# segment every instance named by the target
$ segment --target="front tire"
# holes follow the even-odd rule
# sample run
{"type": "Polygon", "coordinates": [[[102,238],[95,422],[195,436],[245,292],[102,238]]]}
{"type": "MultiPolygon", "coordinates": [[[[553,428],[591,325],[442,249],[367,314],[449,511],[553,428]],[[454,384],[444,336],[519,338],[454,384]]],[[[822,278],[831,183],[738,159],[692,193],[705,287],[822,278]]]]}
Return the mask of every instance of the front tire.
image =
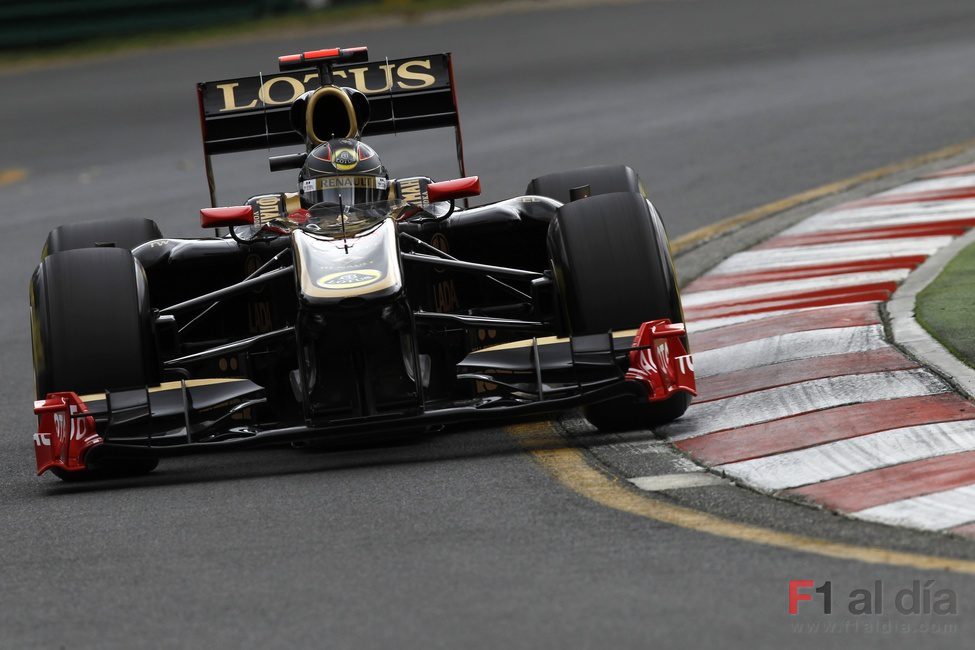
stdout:
{"type": "MultiPolygon", "coordinates": [[[[107,389],[127,389],[159,384],[160,373],[152,332],[145,275],[141,266],[125,248],[82,248],[58,253],[44,258],[33,275],[30,287],[31,322],[36,396],[39,400],[54,392],[71,391],[80,395],[103,392],[107,389]]],[[[145,474],[156,467],[155,459],[138,458],[132,459],[107,458],[82,472],[54,472],[65,481],[145,474]]]]}
{"type": "MultiPolygon", "coordinates": [[[[549,231],[549,251],[562,302],[563,314],[569,333],[576,336],[637,328],[646,321],[668,317],[673,322],[684,322],[678,286],[664,231],[657,214],[642,194],[622,192],[596,196],[565,204],[558,211],[549,231]]],[[[587,420],[603,432],[651,427],[679,418],[689,406],[690,395],[679,393],[662,402],[636,402],[627,399],[595,404],[583,409],[587,420]]]]}
{"type": "Polygon", "coordinates": [[[120,248],[88,248],[68,251],[46,257],[35,271],[31,285],[31,316],[36,392],[39,400],[51,392],[70,391],[80,394],[101,392],[107,389],[131,388],[157,384],[159,375],[151,326],[145,274],[130,252],[120,248]]]}

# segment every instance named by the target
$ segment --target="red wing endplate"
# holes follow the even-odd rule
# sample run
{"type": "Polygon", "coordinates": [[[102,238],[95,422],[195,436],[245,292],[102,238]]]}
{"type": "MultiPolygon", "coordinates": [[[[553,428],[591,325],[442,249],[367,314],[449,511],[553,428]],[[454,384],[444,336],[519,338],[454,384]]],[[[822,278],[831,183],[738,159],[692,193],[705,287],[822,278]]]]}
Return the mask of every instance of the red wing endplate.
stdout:
{"type": "Polygon", "coordinates": [[[35,401],[34,413],[39,416],[39,430],[34,436],[37,470],[39,475],[52,468],[59,468],[68,472],[85,470],[84,456],[90,448],[102,443],[102,439],[97,432],[94,419],[90,416],[78,415],[88,413],[88,409],[78,395],[72,392],[50,393],[46,399],[35,401]]]}
{"type": "Polygon", "coordinates": [[[626,379],[643,383],[648,389],[649,401],[653,402],[667,399],[680,390],[693,395],[697,394],[692,358],[682,343],[687,331],[682,323],[671,323],[667,318],[644,323],[639,329],[632,344],[635,349],[629,353],[630,367],[626,374],[626,379]]]}

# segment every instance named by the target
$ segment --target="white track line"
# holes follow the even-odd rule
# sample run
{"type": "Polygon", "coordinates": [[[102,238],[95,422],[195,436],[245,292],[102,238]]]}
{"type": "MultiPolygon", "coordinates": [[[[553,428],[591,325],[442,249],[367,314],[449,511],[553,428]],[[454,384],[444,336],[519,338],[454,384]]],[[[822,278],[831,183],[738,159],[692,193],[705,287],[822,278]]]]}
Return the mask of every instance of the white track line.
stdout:
{"type": "Polygon", "coordinates": [[[766,490],[781,490],[833,479],[909,462],[975,449],[975,420],[914,426],[884,431],[819,445],[814,447],[723,465],[716,467],[728,474],[766,490]]]}
{"type": "Polygon", "coordinates": [[[718,265],[713,272],[717,274],[725,274],[793,267],[798,266],[812,266],[825,263],[833,264],[845,262],[868,260],[879,260],[908,255],[930,255],[951,242],[954,237],[946,236],[861,241],[800,246],[765,250],[751,250],[737,253],[718,265]]]}
{"type": "Polygon", "coordinates": [[[721,430],[735,428],[765,422],[803,413],[847,404],[944,393],[948,390],[944,383],[931,373],[921,369],[832,377],[778,387],[699,404],[692,404],[683,417],[658,429],[659,433],[673,440],[695,437],[721,430]]]}
{"type": "Polygon", "coordinates": [[[699,377],[706,377],[728,372],[770,365],[787,361],[866,351],[889,347],[883,337],[883,327],[879,325],[831,328],[782,334],[705,351],[694,354],[695,374],[699,377]]]}
{"type": "Polygon", "coordinates": [[[970,485],[944,491],[897,501],[865,509],[854,514],[858,518],[895,525],[914,527],[930,530],[943,530],[970,522],[975,521],[975,486],[970,485]]]}
{"type": "Polygon", "coordinates": [[[841,274],[761,283],[721,289],[682,293],[682,300],[684,308],[695,307],[717,303],[729,303],[768,296],[844,287],[852,287],[881,282],[899,282],[906,278],[911,270],[905,268],[880,271],[841,274]]]}

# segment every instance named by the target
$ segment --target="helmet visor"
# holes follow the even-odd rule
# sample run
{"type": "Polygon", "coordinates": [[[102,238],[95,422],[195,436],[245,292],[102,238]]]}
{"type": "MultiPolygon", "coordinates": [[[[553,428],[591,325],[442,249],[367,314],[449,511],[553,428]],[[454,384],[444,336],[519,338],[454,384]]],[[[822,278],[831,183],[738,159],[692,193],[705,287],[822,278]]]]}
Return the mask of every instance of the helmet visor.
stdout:
{"type": "Polygon", "coordinates": [[[346,176],[325,176],[303,181],[300,186],[302,203],[307,207],[322,203],[342,204],[348,206],[366,203],[372,203],[386,199],[388,194],[388,180],[380,176],[354,175],[346,176]]]}

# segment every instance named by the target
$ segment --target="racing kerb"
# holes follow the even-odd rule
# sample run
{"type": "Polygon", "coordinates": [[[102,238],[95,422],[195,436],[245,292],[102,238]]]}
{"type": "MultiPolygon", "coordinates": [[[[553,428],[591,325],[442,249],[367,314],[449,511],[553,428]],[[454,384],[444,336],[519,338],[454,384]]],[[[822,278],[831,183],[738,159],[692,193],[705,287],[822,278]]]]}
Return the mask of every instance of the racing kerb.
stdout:
{"type": "Polygon", "coordinates": [[[931,174],[897,188],[818,213],[753,248],[732,255],[684,289],[683,297],[700,395],[684,417],[656,431],[700,463],[756,490],[814,502],[856,518],[915,528],[975,535],[975,405],[955,393],[945,381],[894,347],[886,337],[880,311],[900,283],[927,258],[975,226],[975,164],[931,174]]]}

